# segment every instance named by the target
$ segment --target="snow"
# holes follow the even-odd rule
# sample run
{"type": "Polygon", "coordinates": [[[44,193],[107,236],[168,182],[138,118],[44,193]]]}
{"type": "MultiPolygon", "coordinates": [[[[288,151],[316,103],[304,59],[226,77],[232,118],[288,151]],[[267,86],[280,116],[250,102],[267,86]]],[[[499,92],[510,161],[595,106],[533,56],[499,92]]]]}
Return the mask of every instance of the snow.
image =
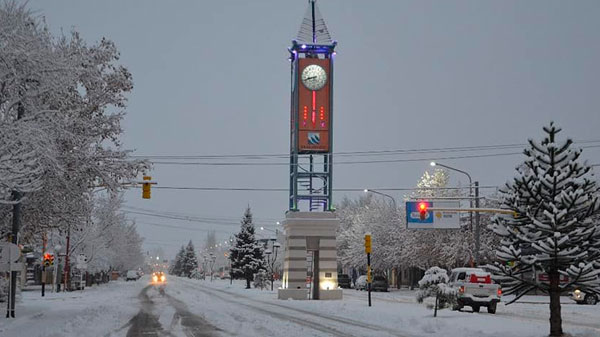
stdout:
{"type": "Polygon", "coordinates": [[[128,320],[139,310],[136,298],[139,292],[147,283],[138,281],[138,282],[113,281],[107,284],[86,288],[82,291],[53,293],[48,290],[42,299],[40,288],[22,292],[22,301],[16,304],[16,319],[5,319],[3,310],[0,320],[0,336],[54,337],[71,336],[91,337],[102,336],[111,336],[111,332],[116,331],[127,324],[128,320]]]}
{"type": "MultiPolygon", "coordinates": [[[[187,336],[182,325],[174,324],[176,312],[183,309],[217,327],[220,331],[214,335],[263,336],[428,336],[456,336],[469,337],[504,336],[513,337],[546,336],[549,330],[548,296],[525,296],[517,303],[506,306],[502,303],[498,304],[497,314],[462,312],[442,310],[435,319],[431,310],[415,302],[415,291],[393,289],[388,293],[372,293],[373,307],[367,307],[367,292],[344,288],[344,299],[340,301],[283,301],[277,299],[276,290],[245,289],[245,282],[237,279],[231,286],[228,280],[197,280],[170,276],[164,298],[152,287],[147,294],[154,303],[154,313],[168,336],[187,336]]],[[[42,299],[38,291],[23,292],[23,302],[17,305],[17,319],[7,320],[0,316],[0,336],[126,336],[130,319],[138,313],[142,304],[138,294],[148,283],[147,276],[136,282],[119,281],[78,292],[51,294],[42,299]]],[[[600,336],[600,324],[598,320],[598,306],[577,305],[567,297],[561,297],[564,330],[575,337],[600,336]]]]}

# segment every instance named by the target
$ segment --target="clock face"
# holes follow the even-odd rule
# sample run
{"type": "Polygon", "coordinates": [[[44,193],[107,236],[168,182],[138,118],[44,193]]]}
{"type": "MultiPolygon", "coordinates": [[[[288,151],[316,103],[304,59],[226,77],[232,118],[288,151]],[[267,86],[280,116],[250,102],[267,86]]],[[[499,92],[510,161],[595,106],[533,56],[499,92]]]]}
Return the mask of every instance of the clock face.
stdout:
{"type": "Polygon", "coordinates": [[[324,87],[327,81],[327,74],[325,70],[320,66],[315,64],[307,65],[302,72],[301,77],[302,83],[310,90],[314,91],[319,90],[324,87]]]}

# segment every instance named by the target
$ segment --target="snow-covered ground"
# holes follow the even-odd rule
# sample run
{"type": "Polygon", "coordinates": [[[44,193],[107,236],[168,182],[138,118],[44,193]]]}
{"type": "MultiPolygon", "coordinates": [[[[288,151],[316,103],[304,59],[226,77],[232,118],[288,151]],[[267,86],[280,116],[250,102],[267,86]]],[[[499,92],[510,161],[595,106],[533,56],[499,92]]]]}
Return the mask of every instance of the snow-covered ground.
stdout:
{"type": "Polygon", "coordinates": [[[82,291],[54,293],[46,291],[45,297],[41,297],[41,293],[39,289],[22,292],[22,301],[17,303],[16,310],[16,319],[5,319],[5,311],[1,309],[0,322],[0,337],[25,337],[102,336],[107,335],[112,331],[116,331],[127,324],[140,308],[136,298],[145,283],[135,282],[114,281],[107,284],[86,288],[82,291]]]}
{"type": "MultiPolygon", "coordinates": [[[[41,299],[39,292],[23,292],[23,302],[17,306],[17,318],[9,320],[0,315],[0,336],[135,336],[139,335],[162,336],[357,336],[516,336],[546,336],[549,331],[547,298],[542,296],[529,296],[519,303],[507,306],[499,304],[497,314],[462,312],[456,312],[445,309],[438,312],[438,317],[433,318],[433,311],[415,302],[415,292],[406,290],[372,294],[373,306],[368,308],[366,291],[344,290],[344,301],[282,301],[276,299],[276,291],[244,289],[244,282],[236,281],[231,286],[227,280],[194,280],[170,277],[164,296],[152,287],[144,289],[148,283],[147,278],[134,282],[114,282],[80,292],[50,294],[41,299]],[[139,322],[157,327],[154,333],[137,331],[135,327],[139,322]],[[143,313],[150,313],[150,321],[138,319],[143,313]]],[[[574,336],[600,336],[600,306],[581,306],[564,297],[562,309],[564,330],[574,336]]]]}

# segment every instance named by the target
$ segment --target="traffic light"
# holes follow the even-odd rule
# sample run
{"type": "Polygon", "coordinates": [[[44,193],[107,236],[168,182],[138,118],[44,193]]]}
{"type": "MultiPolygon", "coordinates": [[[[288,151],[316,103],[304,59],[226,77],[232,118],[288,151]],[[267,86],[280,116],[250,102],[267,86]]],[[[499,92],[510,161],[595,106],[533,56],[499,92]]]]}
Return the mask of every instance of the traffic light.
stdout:
{"type": "Polygon", "coordinates": [[[54,263],[54,255],[49,253],[45,253],[43,257],[43,260],[44,266],[48,267],[53,265],[54,263]]]}
{"type": "Polygon", "coordinates": [[[143,191],[142,195],[143,199],[150,199],[151,197],[151,182],[150,184],[151,177],[149,176],[145,176],[144,175],[143,180],[148,182],[143,182],[142,193],[143,191]]]}
{"type": "Polygon", "coordinates": [[[371,235],[369,234],[365,234],[365,238],[364,236],[365,241],[364,245],[365,247],[365,253],[371,253],[372,249],[371,235]]]}
{"type": "Polygon", "coordinates": [[[420,214],[420,220],[425,220],[427,217],[427,213],[429,205],[429,203],[424,201],[422,201],[418,203],[417,207],[420,214]]]}

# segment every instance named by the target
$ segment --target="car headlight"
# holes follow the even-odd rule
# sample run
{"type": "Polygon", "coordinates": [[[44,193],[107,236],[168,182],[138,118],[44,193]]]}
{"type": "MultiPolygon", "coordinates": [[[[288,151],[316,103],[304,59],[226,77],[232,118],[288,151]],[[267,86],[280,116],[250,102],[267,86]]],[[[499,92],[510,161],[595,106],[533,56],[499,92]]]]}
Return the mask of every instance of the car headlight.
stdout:
{"type": "Polygon", "coordinates": [[[153,282],[157,282],[158,280],[158,278],[155,274],[153,277],[153,282]]]}
{"type": "Polygon", "coordinates": [[[161,276],[161,282],[164,282],[165,280],[165,276],[163,276],[165,275],[161,276]]]}

